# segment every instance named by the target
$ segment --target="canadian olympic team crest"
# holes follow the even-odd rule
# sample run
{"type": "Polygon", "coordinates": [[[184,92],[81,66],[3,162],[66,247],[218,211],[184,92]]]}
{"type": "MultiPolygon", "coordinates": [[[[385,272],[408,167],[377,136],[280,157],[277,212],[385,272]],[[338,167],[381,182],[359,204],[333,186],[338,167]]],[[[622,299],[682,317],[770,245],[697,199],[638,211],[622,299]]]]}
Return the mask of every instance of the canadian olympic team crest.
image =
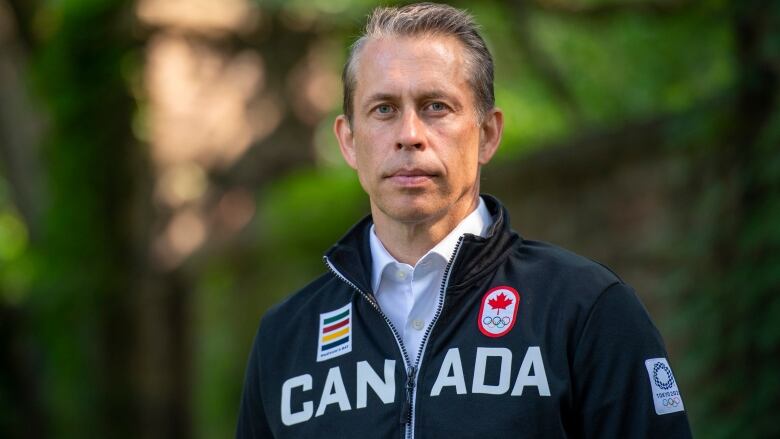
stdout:
{"type": "Polygon", "coordinates": [[[478,328],[484,335],[493,338],[500,337],[508,333],[513,327],[515,323],[520,302],[520,295],[514,288],[507,286],[499,286],[489,290],[483,297],[478,315],[478,328]]]}

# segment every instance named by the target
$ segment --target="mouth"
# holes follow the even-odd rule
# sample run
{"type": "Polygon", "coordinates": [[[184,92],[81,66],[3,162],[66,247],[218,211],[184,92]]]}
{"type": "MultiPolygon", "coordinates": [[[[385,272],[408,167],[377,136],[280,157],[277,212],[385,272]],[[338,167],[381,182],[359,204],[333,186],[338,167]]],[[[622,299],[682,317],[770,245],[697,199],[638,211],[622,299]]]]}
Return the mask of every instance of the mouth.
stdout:
{"type": "Polygon", "coordinates": [[[411,168],[407,169],[401,169],[391,173],[385,177],[395,184],[404,187],[414,187],[423,185],[435,178],[436,174],[428,170],[417,168],[411,168]]]}

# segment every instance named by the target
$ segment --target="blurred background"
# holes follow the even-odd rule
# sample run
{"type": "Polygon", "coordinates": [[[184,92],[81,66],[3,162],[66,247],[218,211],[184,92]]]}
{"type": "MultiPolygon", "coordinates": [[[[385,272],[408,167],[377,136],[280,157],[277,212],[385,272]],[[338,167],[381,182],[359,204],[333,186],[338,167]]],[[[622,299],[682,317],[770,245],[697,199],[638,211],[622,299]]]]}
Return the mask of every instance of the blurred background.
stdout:
{"type": "MultiPolygon", "coordinates": [[[[340,71],[347,49],[375,2],[367,0],[0,0],[0,437],[225,438],[233,435],[246,358],[260,317],[267,308],[324,270],[320,255],[369,208],[355,175],[342,162],[330,129],[341,102],[340,71]]],[[[470,10],[481,24],[496,61],[496,99],[506,115],[506,130],[499,155],[483,173],[483,190],[501,198],[511,210],[513,226],[525,237],[555,242],[610,265],[638,290],[666,340],[696,436],[758,438],[779,436],[780,378],[780,2],[769,0],[519,0],[452,3],[470,10]]]]}

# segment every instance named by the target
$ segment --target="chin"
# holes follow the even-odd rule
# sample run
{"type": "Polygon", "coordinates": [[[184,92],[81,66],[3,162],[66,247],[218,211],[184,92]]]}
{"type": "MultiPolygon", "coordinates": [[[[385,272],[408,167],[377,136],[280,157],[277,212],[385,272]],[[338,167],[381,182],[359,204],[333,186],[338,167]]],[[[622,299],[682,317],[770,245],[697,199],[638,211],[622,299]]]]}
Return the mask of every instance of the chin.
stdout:
{"type": "Polygon", "coordinates": [[[399,222],[417,222],[426,220],[435,216],[439,211],[439,203],[429,199],[429,197],[424,197],[404,196],[378,203],[378,208],[387,216],[399,222]]]}

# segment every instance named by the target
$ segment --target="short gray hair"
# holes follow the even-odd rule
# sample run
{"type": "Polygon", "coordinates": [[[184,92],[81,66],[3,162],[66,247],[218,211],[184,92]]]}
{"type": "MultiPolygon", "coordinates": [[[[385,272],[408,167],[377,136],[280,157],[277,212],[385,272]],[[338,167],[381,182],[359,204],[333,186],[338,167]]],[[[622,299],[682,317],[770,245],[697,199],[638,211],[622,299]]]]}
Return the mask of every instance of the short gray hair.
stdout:
{"type": "Polygon", "coordinates": [[[494,85],[494,69],[492,57],[483,39],[478,31],[478,26],[469,12],[446,5],[425,2],[398,7],[376,7],[369,16],[363,33],[351,46],[343,71],[342,76],[344,91],[343,112],[352,124],[354,92],[356,85],[356,60],[361,49],[369,39],[387,36],[414,36],[421,35],[454,36],[462,43],[467,55],[466,65],[470,71],[469,80],[475,98],[477,115],[480,120],[495,106],[494,85]]]}

